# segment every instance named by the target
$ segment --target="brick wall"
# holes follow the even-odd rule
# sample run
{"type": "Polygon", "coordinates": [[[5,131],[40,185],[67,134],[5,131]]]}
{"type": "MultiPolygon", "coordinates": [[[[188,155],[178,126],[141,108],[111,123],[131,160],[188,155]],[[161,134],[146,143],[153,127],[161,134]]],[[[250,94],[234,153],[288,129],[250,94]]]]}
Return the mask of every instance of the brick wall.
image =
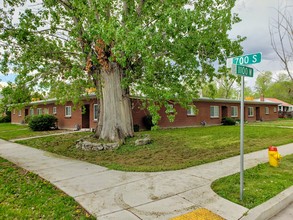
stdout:
{"type": "MultiPolygon", "coordinates": [[[[222,117],[231,117],[232,110],[232,106],[236,106],[238,113],[234,118],[236,119],[240,119],[240,103],[235,103],[219,102],[211,100],[209,101],[196,101],[193,103],[198,110],[198,114],[194,115],[187,115],[187,110],[176,104],[174,107],[177,113],[174,122],[169,121],[165,112],[166,110],[164,106],[159,112],[161,116],[161,118],[158,125],[163,128],[172,127],[179,127],[200,126],[201,121],[205,121],[208,125],[216,125],[221,123],[222,117]],[[219,113],[217,117],[210,117],[210,110],[211,106],[217,106],[219,113]]],[[[48,109],[49,114],[53,114],[53,107],[56,107],[57,111],[55,115],[58,119],[58,127],[64,129],[74,129],[78,125],[82,127],[83,118],[82,113],[82,107],[80,106],[75,108],[72,102],[68,102],[64,105],[56,105],[53,103],[36,105],[20,110],[12,110],[12,123],[22,123],[24,120],[25,114],[30,113],[30,108],[34,108],[34,115],[37,115],[37,108],[41,108],[44,114],[44,109],[48,109]],[[71,106],[72,112],[70,117],[65,117],[65,106],[71,106]]],[[[245,103],[245,120],[252,122],[258,120],[268,121],[269,120],[277,120],[278,118],[277,105],[265,103],[245,103]],[[249,106],[253,109],[253,115],[248,116],[249,106]]],[[[142,120],[144,116],[148,115],[149,113],[146,109],[142,109],[141,99],[132,99],[131,102],[133,121],[133,125],[139,125],[140,129],[144,129],[145,128],[142,120]]],[[[94,106],[97,102],[97,98],[94,98],[84,102],[88,107],[88,127],[96,129],[97,124],[97,120],[94,120],[94,106]]]]}

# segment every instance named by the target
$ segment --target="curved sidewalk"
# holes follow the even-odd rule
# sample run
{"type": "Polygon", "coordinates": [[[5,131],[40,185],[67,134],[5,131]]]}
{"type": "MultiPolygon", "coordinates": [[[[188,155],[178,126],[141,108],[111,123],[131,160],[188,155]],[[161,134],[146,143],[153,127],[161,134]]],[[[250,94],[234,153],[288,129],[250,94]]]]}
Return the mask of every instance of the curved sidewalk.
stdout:
{"type": "MultiPolygon", "coordinates": [[[[215,194],[210,188],[210,184],[218,178],[239,172],[239,156],[234,157],[182,170],[174,171],[150,173],[146,172],[127,172],[111,170],[100,166],[68,158],[11,142],[0,140],[0,156],[26,169],[39,175],[53,184],[71,196],[87,210],[94,215],[100,220],[114,220],[119,219],[136,220],[140,219],[147,220],[160,219],[165,220],[183,214],[201,207],[208,209],[226,219],[230,220],[239,219],[249,211],[248,209],[224,199],[215,194]]],[[[252,167],[260,163],[267,162],[267,150],[263,150],[245,155],[245,169],[252,167]]],[[[284,156],[293,153],[293,143],[278,147],[280,154],[284,156]]]]}

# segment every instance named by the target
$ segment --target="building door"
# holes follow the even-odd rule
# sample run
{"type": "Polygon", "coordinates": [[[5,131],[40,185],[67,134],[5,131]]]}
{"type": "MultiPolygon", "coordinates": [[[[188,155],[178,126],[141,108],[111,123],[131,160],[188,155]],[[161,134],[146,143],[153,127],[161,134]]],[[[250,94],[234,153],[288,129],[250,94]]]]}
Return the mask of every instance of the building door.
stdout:
{"type": "Polygon", "coordinates": [[[87,104],[83,106],[82,121],[82,128],[89,128],[90,126],[90,106],[91,105],[87,104]]]}
{"type": "Polygon", "coordinates": [[[261,120],[260,113],[260,107],[256,107],[256,121],[260,121],[261,120]]]}
{"type": "Polygon", "coordinates": [[[29,109],[25,109],[25,116],[29,115],[29,109]]]}
{"type": "Polygon", "coordinates": [[[222,118],[228,117],[228,110],[227,106],[222,106],[221,109],[222,114],[222,118]]]}

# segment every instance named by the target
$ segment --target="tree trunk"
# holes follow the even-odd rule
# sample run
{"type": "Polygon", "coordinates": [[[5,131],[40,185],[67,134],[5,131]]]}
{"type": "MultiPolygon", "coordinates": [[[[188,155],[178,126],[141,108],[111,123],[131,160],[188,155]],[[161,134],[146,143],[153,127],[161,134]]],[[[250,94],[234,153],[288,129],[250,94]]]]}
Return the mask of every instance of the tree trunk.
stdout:
{"type": "Polygon", "coordinates": [[[126,137],[132,137],[134,132],[133,131],[133,121],[132,117],[131,104],[129,94],[127,90],[122,88],[121,83],[121,79],[123,74],[123,70],[118,64],[114,63],[109,63],[109,67],[108,70],[103,69],[101,72],[101,90],[100,107],[100,111],[98,127],[96,131],[96,136],[104,140],[118,142],[123,143],[126,137]]]}

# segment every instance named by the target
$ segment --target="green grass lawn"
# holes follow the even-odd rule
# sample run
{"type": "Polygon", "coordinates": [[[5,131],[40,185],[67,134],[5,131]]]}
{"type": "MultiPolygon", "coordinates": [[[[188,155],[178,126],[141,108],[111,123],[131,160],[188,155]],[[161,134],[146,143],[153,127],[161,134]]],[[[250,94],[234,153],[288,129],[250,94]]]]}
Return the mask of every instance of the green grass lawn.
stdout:
{"type": "Polygon", "coordinates": [[[235,203],[237,203],[250,209],[266,201],[275,196],[287,188],[293,185],[293,177],[292,173],[293,167],[293,155],[290,155],[283,158],[282,159],[279,167],[271,167],[268,163],[262,164],[250,169],[244,171],[244,192],[243,201],[240,201],[239,196],[240,187],[239,186],[239,173],[231,176],[225,177],[215,181],[212,185],[212,189],[218,194],[223,197],[235,203]]]}
{"type": "MultiPolygon", "coordinates": [[[[87,152],[75,149],[75,141],[90,133],[79,133],[64,135],[56,137],[47,137],[22,141],[20,143],[70,157],[101,165],[113,169],[132,171],[152,171],[173,170],[180,169],[222,159],[240,154],[239,153],[239,126],[215,126],[211,127],[185,128],[142,132],[136,133],[136,136],[150,135],[153,141],[152,144],[144,146],[134,146],[134,140],[138,137],[127,140],[126,144],[115,150],[111,151],[87,152]]],[[[293,130],[289,128],[283,128],[245,125],[245,153],[251,152],[267,148],[271,145],[277,146],[293,142],[293,130]]]]}
{"type": "Polygon", "coordinates": [[[293,129],[293,119],[279,119],[275,121],[267,121],[252,123],[251,123],[247,125],[256,126],[263,126],[268,127],[266,126],[274,127],[283,126],[292,127],[293,129]]]}
{"type": "Polygon", "coordinates": [[[54,187],[48,182],[31,173],[17,167],[11,163],[4,159],[0,158],[0,213],[1,219],[75,219],[96,219],[91,216],[70,197],[54,187]]]}
{"type": "Polygon", "coordinates": [[[22,125],[6,123],[0,123],[0,138],[6,140],[16,139],[19,138],[30,137],[55,133],[62,132],[62,130],[43,131],[33,131],[26,125],[22,125]]]}

